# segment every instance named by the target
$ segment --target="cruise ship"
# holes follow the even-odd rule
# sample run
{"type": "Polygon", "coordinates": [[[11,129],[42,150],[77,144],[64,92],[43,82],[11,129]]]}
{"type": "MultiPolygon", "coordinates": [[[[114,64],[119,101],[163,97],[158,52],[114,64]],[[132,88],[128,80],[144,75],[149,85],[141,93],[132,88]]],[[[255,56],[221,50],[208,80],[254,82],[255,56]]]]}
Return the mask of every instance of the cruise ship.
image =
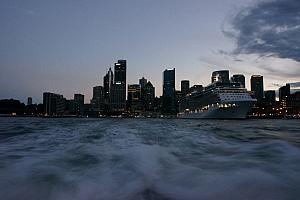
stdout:
{"type": "MultiPolygon", "coordinates": [[[[181,118],[202,119],[200,118],[213,119],[243,119],[247,117],[247,114],[253,105],[257,100],[253,98],[251,94],[245,87],[244,78],[241,80],[229,80],[229,71],[227,70],[213,72],[212,79],[212,83],[204,88],[200,86],[193,89],[187,94],[179,101],[179,110],[178,117],[181,118]]],[[[244,76],[240,75],[242,77],[244,76]]]]}

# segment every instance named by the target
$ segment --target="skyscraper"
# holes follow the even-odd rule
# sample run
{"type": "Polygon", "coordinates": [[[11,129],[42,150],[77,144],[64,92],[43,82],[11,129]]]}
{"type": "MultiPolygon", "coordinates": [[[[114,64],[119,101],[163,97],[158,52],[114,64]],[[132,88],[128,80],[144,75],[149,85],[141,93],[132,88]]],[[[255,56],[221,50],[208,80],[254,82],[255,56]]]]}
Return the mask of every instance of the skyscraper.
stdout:
{"type": "Polygon", "coordinates": [[[258,75],[252,75],[251,78],[251,91],[253,91],[255,96],[257,99],[257,101],[261,101],[263,99],[264,95],[263,77],[264,76],[258,75]]]}
{"type": "Polygon", "coordinates": [[[138,110],[141,111],[141,93],[141,86],[138,84],[129,84],[128,87],[128,105],[129,111],[134,112],[138,110]]]}
{"type": "Polygon", "coordinates": [[[279,100],[280,102],[285,99],[290,95],[290,84],[286,84],[286,85],[279,88],[279,100]]]}
{"type": "Polygon", "coordinates": [[[275,90],[268,90],[264,92],[266,102],[271,103],[275,103],[276,99],[276,97],[275,90]]]}
{"type": "Polygon", "coordinates": [[[245,88],[245,76],[242,74],[236,74],[231,77],[231,82],[235,83],[239,83],[242,88],[245,88]]]}
{"type": "Polygon", "coordinates": [[[118,60],[114,67],[114,84],[113,84],[111,89],[110,106],[112,112],[124,112],[126,108],[126,66],[126,60],[118,60]]]}
{"type": "Polygon", "coordinates": [[[63,95],[47,92],[44,92],[43,95],[43,101],[44,111],[45,115],[51,116],[56,115],[63,115],[65,110],[65,100],[63,97],[63,95]]]}
{"type": "Polygon", "coordinates": [[[28,97],[27,100],[27,105],[32,105],[32,97],[28,97]]]}
{"type": "Polygon", "coordinates": [[[110,67],[103,79],[103,80],[104,97],[107,101],[108,104],[108,98],[109,100],[111,86],[114,82],[113,81],[113,73],[111,69],[110,67]]]}
{"type": "Polygon", "coordinates": [[[145,110],[153,110],[154,108],[155,92],[155,88],[149,80],[148,83],[145,85],[144,90],[144,104],[145,110]]]}
{"type": "Polygon", "coordinates": [[[126,60],[118,60],[117,64],[116,62],[114,66],[115,67],[114,70],[115,78],[114,82],[115,84],[118,83],[118,84],[120,83],[126,85],[126,60]]]}
{"type": "Polygon", "coordinates": [[[163,112],[168,113],[175,113],[176,111],[175,103],[176,99],[175,88],[175,68],[171,69],[166,69],[163,73],[163,104],[162,106],[163,112]]]}
{"type": "Polygon", "coordinates": [[[94,87],[93,88],[93,98],[91,100],[91,107],[92,111],[99,112],[105,111],[104,110],[104,88],[101,86],[96,86],[94,87]]]}
{"type": "Polygon", "coordinates": [[[287,109],[288,105],[287,101],[290,95],[290,84],[286,84],[286,85],[279,88],[279,98],[280,104],[283,109],[287,109]]]}
{"type": "Polygon", "coordinates": [[[220,71],[215,71],[212,73],[211,82],[211,83],[218,82],[225,83],[229,83],[229,70],[218,70],[220,71]]]}
{"type": "Polygon", "coordinates": [[[181,91],[182,95],[184,95],[188,93],[190,86],[190,84],[189,80],[182,80],[181,83],[181,91]]]}
{"type": "Polygon", "coordinates": [[[139,84],[141,88],[141,100],[144,105],[145,101],[144,103],[145,100],[145,93],[144,88],[145,90],[145,86],[147,83],[147,78],[146,80],[143,76],[140,80],[139,78],[139,84]]]}
{"type": "Polygon", "coordinates": [[[74,106],[75,114],[79,115],[83,115],[84,109],[84,95],[80,94],[74,94],[74,106]]]}
{"type": "Polygon", "coordinates": [[[143,88],[144,88],[147,83],[147,78],[146,80],[143,76],[140,80],[139,78],[139,83],[142,89],[143,88]]]}

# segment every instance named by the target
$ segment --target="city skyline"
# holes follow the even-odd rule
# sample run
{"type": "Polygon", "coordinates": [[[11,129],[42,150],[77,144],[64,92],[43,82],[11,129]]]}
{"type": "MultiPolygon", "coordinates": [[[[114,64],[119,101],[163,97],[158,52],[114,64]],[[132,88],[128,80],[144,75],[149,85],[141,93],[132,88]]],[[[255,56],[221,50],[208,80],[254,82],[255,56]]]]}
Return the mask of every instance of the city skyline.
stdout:
{"type": "MultiPolygon", "coordinates": [[[[173,73],[175,84],[175,92],[182,92],[182,82],[188,81],[190,89],[197,86],[202,85],[200,86],[205,87],[216,81],[214,73],[221,72],[227,72],[226,77],[229,81],[238,82],[242,83],[242,88],[243,86],[249,91],[253,91],[252,79],[257,77],[261,78],[262,85],[260,89],[262,94],[260,94],[260,100],[265,96],[264,92],[271,91],[275,91],[275,100],[280,100],[280,89],[288,84],[292,93],[299,91],[298,83],[289,83],[287,82],[282,85],[276,85],[278,89],[265,89],[264,84],[265,79],[264,75],[258,74],[253,74],[249,77],[245,77],[243,73],[234,74],[228,69],[215,70],[211,72],[212,76],[208,75],[209,82],[206,84],[191,84],[189,79],[176,80],[176,75],[175,68],[166,68],[161,72],[162,78],[162,90],[164,87],[164,80],[166,72],[173,71],[173,73]],[[236,79],[235,78],[243,75],[244,80],[236,79]],[[245,87],[244,83],[245,82],[248,87],[245,87]],[[247,84],[247,80],[250,82],[247,84]],[[179,84],[179,88],[177,87],[179,84]]],[[[87,97],[85,93],[73,93],[71,98],[65,95],[65,94],[47,90],[43,91],[43,93],[50,93],[60,95],[67,99],[71,100],[74,95],[84,95],[84,103],[90,104],[94,98],[93,97],[95,88],[99,87],[103,87],[104,96],[105,94],[105,86],[106,82],[105,80],[108,74],[112,73],[112,79],[108,79],[112,82],[109,88],[115,85],[121,84],[121,82],[116,79],[111,67],[106,69],[106,70],[102,78],[100,77],[99,84],[90,87],[91,91],[92,91],[91,98],[87,97]]],[[[143,84],[140,80],[146,80],[147,76],[143,76],[136,79],[135,83],[130,83],[126,82],[127,72],[126,74],[127,68],[127,60],[123,59],[119,59],[114,63],[115,67],[118,67],[120,62],[125,62],[125,73],[123,74],[121,79],[125,79],[123,83],[127,89],[126,90],[125,99],[128,100],[128,87],[132,85],[137,85],[142,86],[143,84]]],[[[30,101],[30,104],[34,103],[36,104],[43,103],[43,99],[41,102],[34,101],[32,96],[27,96],[25,100],[17,99],[24,103],[30,101]]],[[[161,93],[162,94],[157,95],[156,91],[154,94],[155,97],[162,97],[164,96],[163,89],[161,93]]],[[[14,99],[11,97],[9,98],[1,98],[4,99],[14,99]]],[[[223,79],[220,75],[219,81],[223,79]]],[[[149,80],[150,84],[152,82],[149,80]]]]}
{"type": "Polygon", "coordinates": [[[154,85],[144,77],[140,78],[137,84],[127,84],[127,60],[118,60],[114,64],[113,71],[110,67],[103,79],[103,85],[92,86],[93,96],[89,103],[85,102],[84,94],[75,93],[72,100],[62,94],[45,91],[43,93],[43,104],[32,104],[32,97],[28,97],[26,106],[18,100],[10,99],[1,99],[1,106],[0,110],[1,114],[15,116],[15,115],[57,117],[102,117],[106,116],[117,117],[148,117],[169,116],[183,118],[237,118],[241,119],[250,118],[296,118],[300,116],[300,91],[293,93],[289,82],[279,88],[277,96],[275,90],[264,90],[264,77],[261,75],[252,75],[250,80],[251,84],[251,90],[245,89],[245,76],[242,74],[230,74],[230,70],[220,70],[211,72],[211,83],[205,86],[201,85],[194,85],[190,86],[190,80],[180,80],[181,86],[180,90],[176,90],[175,86],[176,78],[175,68],[171,69],[165,69],[163,72],[163,95],[156,98],[154,85]]]}
{"type": "Polygon", "coordinates": [[[25,103],[28,96],[33,97],[33,104],[42,102],[42,92],[47,91],[61,94],[70,99],[76,93],[85,94],[85,103],[92,99],[92,86],[102,85],[102,78],[109,66],[113,67],[113,61],[120,59],[126,59],[128,68],[127,84],[134,84],[143,76],[152,82],[156,89],[156,96],[162,95],[162,71],[166,68],[176,68],[176,89],[180,89],[180,80],[190,80],[191,86],[197,84],[207,85],[210,81],[210,72],[229,68],[231,74],[244,74],[246,78],[246,87],[250,90],[250,75],[257,74],[264,76],[265,90],[277,89],[287,83],[291,83],[291,89],[299,86],[300,70],[298,45],[299,21],[298,17],[299,3],[294,0],[255,1],[249,0],[216,0],[208,2],[188,1],[168,1],[138,2],[128,1],[100,2],[90,1],[69,3],[65,1],[49,4],[44,2],[30,1],[4,1],[0,3],[1,18],[0,59],[1,70],[0,81],[0,98],[11,98],[20,99],[25,103]],[[281,15],[280,20],[273,16],[281,15]],[[266,30],[259,29],[262,25],[266,30]]]}

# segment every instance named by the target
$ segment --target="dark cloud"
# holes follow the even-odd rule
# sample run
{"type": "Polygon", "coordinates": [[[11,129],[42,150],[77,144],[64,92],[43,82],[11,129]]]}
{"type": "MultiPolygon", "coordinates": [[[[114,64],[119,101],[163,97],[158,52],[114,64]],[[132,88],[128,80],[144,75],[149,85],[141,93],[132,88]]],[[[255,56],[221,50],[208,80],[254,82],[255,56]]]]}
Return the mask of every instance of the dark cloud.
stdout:
{"type": "Polygon", "coordinates": [[[300,62],[300,0],[267,0],[263,1],[260,1],[255,5],[242,10],[231,20],[231,30],[223,30],[224,34],[237,40],[237,46],[233,53],[234,54],[249,54],[254,53],[263,56],[272,56],[282,58],[289,58],[294,60],[300,62]]]}

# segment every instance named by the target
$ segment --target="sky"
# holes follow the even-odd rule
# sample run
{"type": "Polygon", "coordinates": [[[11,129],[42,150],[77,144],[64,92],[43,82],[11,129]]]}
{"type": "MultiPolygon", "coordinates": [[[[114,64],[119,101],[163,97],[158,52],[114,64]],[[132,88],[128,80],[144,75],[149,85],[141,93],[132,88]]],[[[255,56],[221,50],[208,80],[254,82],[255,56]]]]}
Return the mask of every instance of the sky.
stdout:
{"type": "Polygon", "coordinates": [[[33,103],[42,103],[42,93],[46,91],[62,94],[70,100],[75,92],[85,94],[85,103],[89,102],[92,96],[92,86],[103,85],[103,78],[107,69],[120,59],[127,59],[127,84],[138,83],[139,78],[144,77],[151,81],[156,88],[156,95],[160,97],[162,89],[162,71],[167,68],[176,68],[176,89],[180,90],[180,80],[187,79],[193,84],[209,85],[212,70],[230,69],[230,74],[241,73],[245,75],[247,88],[250,89],[250,75],[259,74],[264,76],[264,90],[275,89],[287,83],[292,83],[293,88],[300,88],[300,1],[296,0],[153,0],[113,0],[107,1],[91,0],[0,0],[0,99],[7,98],[15,98],[25,102],[28,96],[33,97],[33,103]]]}

